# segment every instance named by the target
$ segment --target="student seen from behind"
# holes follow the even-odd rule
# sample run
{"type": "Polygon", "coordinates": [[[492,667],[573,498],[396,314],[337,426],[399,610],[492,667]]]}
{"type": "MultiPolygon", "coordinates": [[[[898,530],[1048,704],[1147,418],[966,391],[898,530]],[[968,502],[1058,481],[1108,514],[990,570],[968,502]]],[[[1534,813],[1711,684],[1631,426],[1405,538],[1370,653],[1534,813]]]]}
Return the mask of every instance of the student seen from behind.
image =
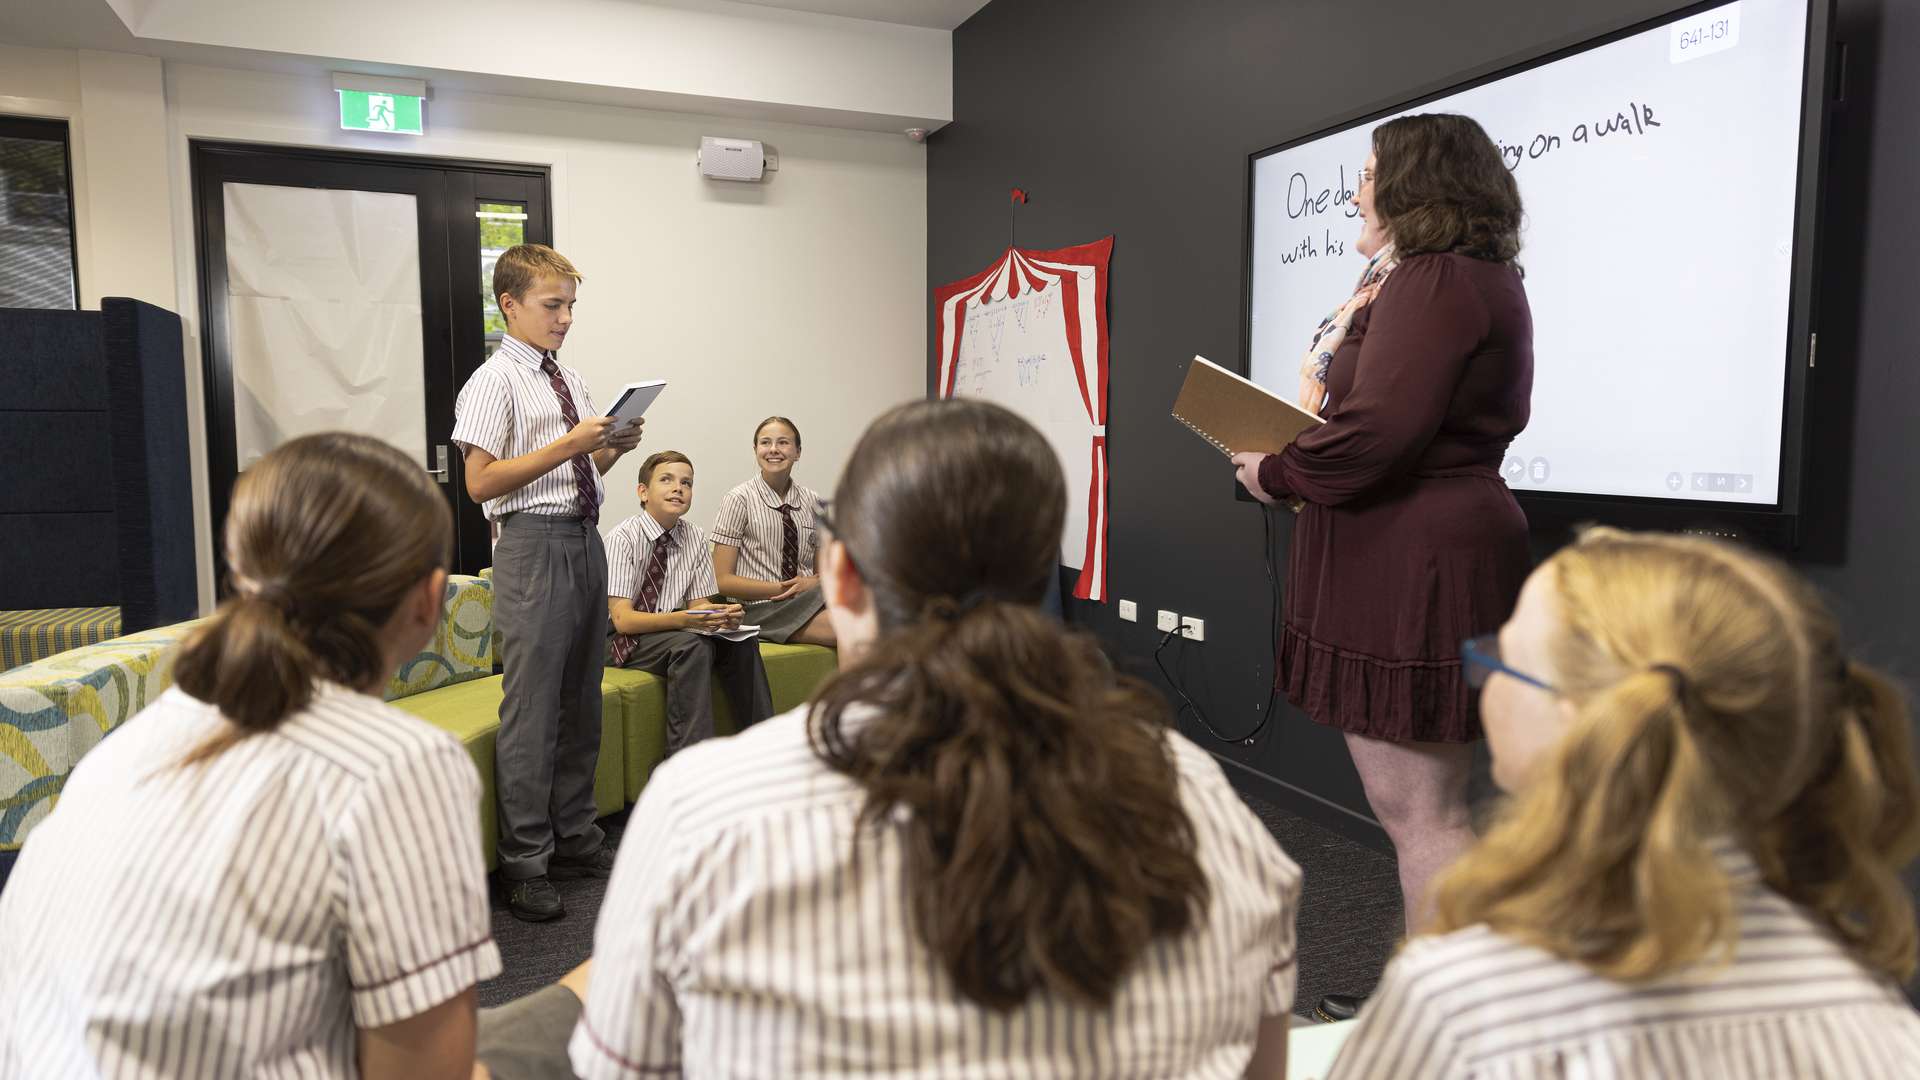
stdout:
{"type": "Polygon", "coordinates": [[[1283,1076],[1300,873],[1233,790],[1212,757],[1171,730],[1169,709],[1148,686],[1115,674],[1094,643],[1037,608],[1056,567],[1067,492],[1058,459],[1042,435],[1011,412],[983,402],[948,401],[907,404],[884,415],[859,440],[824,518],[819,571],[843,666],[810,703],[727,740],[690,747],[656,770],[633,813],[596,934],[592,983],[571,1048],[575,1071],[589,1079],[661,1074],[750,1077],[970,1074],[1002,1076],[1283,1076]]]}
{"type": "Polygon", "coordinates": [[[1920,1021],[1900,989],[1916,971],[1914,908],[1899,875],[1920,851],[1919,791],[1905,701],[1883,675],[1848,656],[1833,616],[1806,583],[1776,561],[1709,539],[1595,530],[1536,570],[1499,635],[1467,644],[1462,657],[1480,691],[1496,779],[1512,798],[1496,824],[1438,883],[1435,922],[1391,963],[1330,1075],[1342,1080],[1389,1076],[1410,1078],[1633,1076],[1860,1080],[1920,1076],[1920,1021]]]}
{"type": "Polygon", "coordinates": [[[238,478],[224,534],[232,594],[179,648],[172,687],[79,761],[56,808],[29,838],[0,902],[0,1076],[222,1077],[291,1076],[466,1080],[473,1068],[477,1022],[474,985],[502,971],[491,933],[477,811],[481,788],[471,760],[457,740],[381,700],[396,668],[430,642],[441,616],[452,533],[447,501],[415,461],[374,438],[330,432],[298,438],[270,452],[238,478]]]}

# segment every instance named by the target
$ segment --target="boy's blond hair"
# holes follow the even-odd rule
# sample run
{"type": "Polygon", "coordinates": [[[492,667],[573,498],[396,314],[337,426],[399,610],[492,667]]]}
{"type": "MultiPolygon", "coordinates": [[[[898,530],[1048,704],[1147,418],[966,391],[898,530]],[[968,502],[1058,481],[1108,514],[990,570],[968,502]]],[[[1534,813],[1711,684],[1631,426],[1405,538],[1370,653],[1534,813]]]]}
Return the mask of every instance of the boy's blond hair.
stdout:
{"type": "Polygon", "coordinates": [[[541,244],[520,244],[508,249],[497,258],[492,275],[492,294],[496,301],[503,295],[510,295],[516,300],[524,300],[526,293],[543,277],[551,276],[572,278],[576,283],[584,281],[584,277],[567,258],[551,247],[541,244]]]}

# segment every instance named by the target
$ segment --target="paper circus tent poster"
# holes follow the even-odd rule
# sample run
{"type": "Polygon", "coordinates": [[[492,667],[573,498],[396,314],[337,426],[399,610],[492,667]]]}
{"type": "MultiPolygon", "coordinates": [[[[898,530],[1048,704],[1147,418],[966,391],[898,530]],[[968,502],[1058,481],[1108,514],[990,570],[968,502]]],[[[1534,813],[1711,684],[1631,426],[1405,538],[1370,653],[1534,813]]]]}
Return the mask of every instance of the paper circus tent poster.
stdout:
{"type": "Polygon", "coordinates": [[[1106,602],[1107,463],[1106,432],[1109,342],[1106,300],[1112,236],[1095,243],[1048,251],[1010,248],[986,270],[935,290],[940,395],[944,397],[976,397],[996,402],[1022,415],[1045,435],[1059,456],[1067,484],[1067,516],[1061,544],[1061,563],[1080,572],[1074,596],[1106,602]]]}

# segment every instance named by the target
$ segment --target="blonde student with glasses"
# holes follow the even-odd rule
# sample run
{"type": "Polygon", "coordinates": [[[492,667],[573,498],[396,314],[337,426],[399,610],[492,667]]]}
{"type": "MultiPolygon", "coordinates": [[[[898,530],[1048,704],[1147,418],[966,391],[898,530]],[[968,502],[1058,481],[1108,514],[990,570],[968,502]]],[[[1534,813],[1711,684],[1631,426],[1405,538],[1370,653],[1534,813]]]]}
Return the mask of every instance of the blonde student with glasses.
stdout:
{"type": "Polygon", "coordinates": [[[1512,797],[1491,830],[1437,882],[1434,923],[1391,963],[1330,1075],[1335,1079],[1659,1077],[1866,1079],[1920,1076],[1920,1021],[1900,990],[1916,968],[1915,911],[1899,875],[1920,851],[1919,791],[1905,700],[1883,675],[1846,656],[1834,618],[1808,585],[1775,561],[1706,539],[1594,530],[1534,572],[1500,634],[1466,643],[1462,661],[1480,694],[1496,780],[1512,797]]]}

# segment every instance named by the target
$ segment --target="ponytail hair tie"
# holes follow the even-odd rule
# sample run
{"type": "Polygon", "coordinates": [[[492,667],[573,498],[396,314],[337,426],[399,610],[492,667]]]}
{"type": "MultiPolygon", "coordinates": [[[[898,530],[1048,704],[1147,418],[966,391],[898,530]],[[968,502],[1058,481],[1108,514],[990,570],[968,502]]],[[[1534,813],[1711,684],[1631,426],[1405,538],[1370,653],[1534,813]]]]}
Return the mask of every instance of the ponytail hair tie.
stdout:
{"type": "Polygon", "coordinates": [[[1684,702],[1690,693],[1690,681],[1682,670],[1675,665],[1663,663],[1654,665],[1649,670],[1665,675],[1671,681],[1673,693],[1676,699],[1684,702]]]}
{"type": "Polygon", "coordinates": [[[286,613],[291,613],[295,609],[294,597],[279,582],[258,581],[236,574],[234,580],[235,590],[242,599],[258,601],[286,613]]]}
{"type": "Polygon", "coordinates": [[[958,599],[942,594],[929,597],[921,608],[923,616],[950,622],[955,622],[987,602],[997,599],[987,590],[973,590],[958,599]]]}

